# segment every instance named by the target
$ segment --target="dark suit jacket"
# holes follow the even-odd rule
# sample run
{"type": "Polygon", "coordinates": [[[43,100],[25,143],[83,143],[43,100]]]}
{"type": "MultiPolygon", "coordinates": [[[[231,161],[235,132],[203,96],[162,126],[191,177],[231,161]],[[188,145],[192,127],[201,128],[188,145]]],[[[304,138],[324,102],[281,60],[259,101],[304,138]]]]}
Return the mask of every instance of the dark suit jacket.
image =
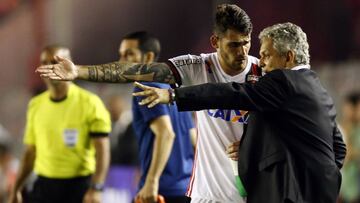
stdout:
{"type": "Polygon", "coordinates": [[[239,174],[248,193],[248,203],[271,203],[290,202],[329,203],[336,202],[341,182],[341,175],[339,170],[342,166],[346,152],[345,144],[335,122],[336,113],[333,102],[321,84],[314,71],[306,69],[299,70],[275,70],[266,75],[255,84],[228,83],[224,84],[208,84],[176,89],[176,102],[180,110],[195,110],[217,108],[250,110],[249,124],[241,141],[239,152],[239,174]]]}

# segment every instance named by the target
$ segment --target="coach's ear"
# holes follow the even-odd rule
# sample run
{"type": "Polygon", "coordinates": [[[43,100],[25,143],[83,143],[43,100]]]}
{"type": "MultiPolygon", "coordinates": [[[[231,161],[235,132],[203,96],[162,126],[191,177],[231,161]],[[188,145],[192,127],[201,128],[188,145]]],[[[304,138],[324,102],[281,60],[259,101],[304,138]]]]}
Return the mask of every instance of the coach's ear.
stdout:
{"type": "Polygon", "coordinates": [[[295,52],[291,50],[287,52],[286,55],[286,62],[285,66],[288,67],[292,67],[296,66],[296,61],[295,61],[296,59],[295,52]]]}
{"type": "Polygon", "coordinates": [[[211,35],[210,39],[210,43],[213,48],[218,49],[219,45],[218,47],[218,43],[219,37],[214,34],[212,35],[211,35]]]}

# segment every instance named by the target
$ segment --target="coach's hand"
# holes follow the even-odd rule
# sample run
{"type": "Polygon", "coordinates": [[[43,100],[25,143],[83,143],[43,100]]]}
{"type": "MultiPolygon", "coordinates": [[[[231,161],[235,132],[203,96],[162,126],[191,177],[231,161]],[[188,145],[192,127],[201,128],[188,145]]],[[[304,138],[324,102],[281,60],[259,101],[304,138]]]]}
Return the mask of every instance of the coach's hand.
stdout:
{"type": "Polygon", "coordinates": [[[170,102],[170,94],[168,90],[169,89],[163,89],[152,87],[148,87],[150,86],[143,85],[135,81],[134,86],[139,88],[143,90],[144,91],[133,93],[133,96],[144,96],[145,98],[140,101],[139,104],[142,105],[147,105],[149,109],[150,108],[160,103],[165,104],[166,104],[170,102]]]}

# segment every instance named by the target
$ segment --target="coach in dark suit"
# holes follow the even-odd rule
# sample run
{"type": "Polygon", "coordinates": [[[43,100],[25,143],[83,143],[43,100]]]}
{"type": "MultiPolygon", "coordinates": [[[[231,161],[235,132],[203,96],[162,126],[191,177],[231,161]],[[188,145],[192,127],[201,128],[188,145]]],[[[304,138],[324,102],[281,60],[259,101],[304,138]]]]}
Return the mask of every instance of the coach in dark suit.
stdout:
{"type": "Polygon", "coordinates": [[[153,105],[159,102],[164,103],[175,100],[180,110],[195,110],[216,108],[231,109],[237,108],[250,111],[249,124],[241,141],[239,151],[238,170],[248,195],[247,203],[278,203],[282,202],[317,203],[335,203],[337,198],[341,183],[341,175],[339,170],[342,166],[346,152],[345,144],[335,122],[336,111],[332,100],[320,83],[316,73],[310,70],[307,38],[301,28],[291,23],[275,24],[263,30],[259,37],[261,41],[260,64],[267,73],[257,84],[240,84],[236,83],[218,84],[207,84],[176,89],[173,95],[170,91],[144,87],[144,95],[151,95],[143,100],[143,104],[153,105]]]}

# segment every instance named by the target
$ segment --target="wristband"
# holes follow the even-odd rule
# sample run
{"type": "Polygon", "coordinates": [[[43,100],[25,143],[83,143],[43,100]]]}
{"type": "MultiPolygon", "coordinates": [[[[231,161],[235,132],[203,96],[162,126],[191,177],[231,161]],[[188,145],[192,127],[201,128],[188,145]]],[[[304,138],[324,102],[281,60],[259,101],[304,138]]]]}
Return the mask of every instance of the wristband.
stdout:
{"type": "Polygon", "coordinates": [[[101,192],[104,190],[104,184],[100,183],[91,183],[90,185],[90,189],[101,192]]]}
{"type": "Polygon", "coordinates": [[[174,105],[175,100],[176,98],[175,99],[176,95],[174,89],[170,88],[168,89],[169,95],[169,104],[174,105]]]}

